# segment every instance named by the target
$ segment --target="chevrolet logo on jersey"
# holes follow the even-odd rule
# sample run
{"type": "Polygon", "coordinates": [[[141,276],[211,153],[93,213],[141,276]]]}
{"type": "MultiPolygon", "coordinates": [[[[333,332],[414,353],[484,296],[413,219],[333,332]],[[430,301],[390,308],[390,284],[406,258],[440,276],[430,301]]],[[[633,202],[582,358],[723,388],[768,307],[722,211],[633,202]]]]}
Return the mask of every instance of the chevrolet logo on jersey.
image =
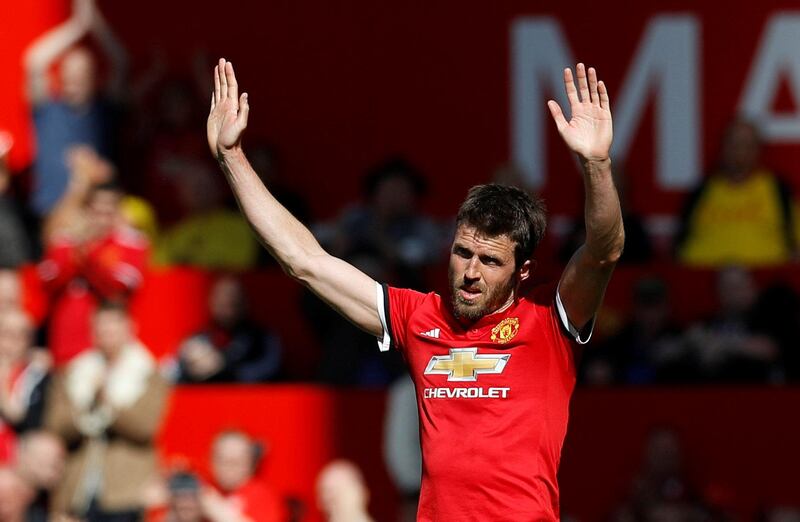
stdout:
{"type": "Polygon", "coordinates": [[[448,375],[448,381],[476,381],[478,374],[499,374],[503,372],[505,366],[510,358],[510,354],[478,354],[478,348],[451,348],[449,356],[433,356],[430,361],[424,373],[428,375],[448,375]]]}

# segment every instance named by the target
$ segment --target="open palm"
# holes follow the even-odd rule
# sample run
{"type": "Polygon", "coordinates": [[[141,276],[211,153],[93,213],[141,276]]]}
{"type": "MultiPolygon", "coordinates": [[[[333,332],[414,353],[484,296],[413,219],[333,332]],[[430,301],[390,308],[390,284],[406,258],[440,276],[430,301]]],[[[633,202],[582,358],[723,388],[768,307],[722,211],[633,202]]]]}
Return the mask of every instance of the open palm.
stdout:
{"type": "Polygon", "coordinates": [[[567,68],[564,72],[565,88],[571,111],[571,119],[567,121],[560,106],[553,100],[548,101],[548,106],[561,136],[570,149],[588,161],[603,161],[608,158],[612,140],[612,120],[607,89],[602,81],[598,82],[595,68],[589,68],[587,72],[583,64],[579,63],[576,67],[578,88],[576,88],[571,69],[567,68]]]}
{"type": "Polygon", "coordinates": [[[208,142],[212,155],[217,157],[226,152],[240,147],[242,135],[247,126],[247,121],[249,110],[248,96],[245,92],[240,96],[238,92],[238,85],[232,64],[221,58],[214,70],[214,91],[212,95],[210,112],[207,122],[207,134],[208,142]]]}

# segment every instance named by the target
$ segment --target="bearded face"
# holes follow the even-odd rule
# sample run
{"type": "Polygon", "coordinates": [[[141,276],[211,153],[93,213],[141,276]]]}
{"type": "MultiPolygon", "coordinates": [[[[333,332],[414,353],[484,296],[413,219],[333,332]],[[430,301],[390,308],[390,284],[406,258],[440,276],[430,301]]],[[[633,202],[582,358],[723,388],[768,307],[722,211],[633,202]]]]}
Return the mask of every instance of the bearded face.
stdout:
{"type": "Polygon", "coordinates": [[[527,262],[522,270],[517,269],[515,263],[515,242],[505,235],[491,237],[481,234],[473,227],[462,225],[457,228],[451,251],[449,267],[449,278],[452,310],[458,319],[464,322],[472,323],[489,314],[502,310],[513,302],[515,290],[522,274],[527,278],[527,262]]]}

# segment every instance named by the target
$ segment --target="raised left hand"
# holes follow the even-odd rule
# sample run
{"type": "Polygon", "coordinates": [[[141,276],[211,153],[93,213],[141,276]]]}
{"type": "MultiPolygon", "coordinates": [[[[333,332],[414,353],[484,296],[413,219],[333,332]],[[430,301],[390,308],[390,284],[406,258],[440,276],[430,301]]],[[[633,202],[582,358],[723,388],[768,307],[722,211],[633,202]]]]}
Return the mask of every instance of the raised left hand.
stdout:
{"type": "Polygon", "coordinates": [[[548,106],[561,136],[569,148],[585,161],[596,162],[608,160],[613,135],[611,111],[607,89],[603,81],[598,81],[595,69],[590,67],[587,72],[584,64],[580,63],[576,65],[577,89],[570,68],[564,70],[565,89],[570,104],[571,119],[567,121],[558,103],[552,100],[548,101],[548,106]]]}

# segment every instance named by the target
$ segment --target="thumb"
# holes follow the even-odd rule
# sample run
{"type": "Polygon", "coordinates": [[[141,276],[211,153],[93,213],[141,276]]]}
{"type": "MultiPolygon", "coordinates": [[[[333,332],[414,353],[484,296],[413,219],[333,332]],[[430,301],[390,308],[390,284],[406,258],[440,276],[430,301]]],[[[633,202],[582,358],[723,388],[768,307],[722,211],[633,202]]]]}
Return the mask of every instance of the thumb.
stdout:
{"type": "Polygon", "coordinates": [[[547,103],[549,109],[552,117],[555,122],[557,127],[559,131],[563,131],[562,130],[569,125],[563,114],[562,110],[557,102],[553,100],[549,100],[547,103]]]}
{"type": "Polygon", "coordinates": [[[249,98],[247,93],[243,93],[240,97],[239,102],[239,111],[237,117],[236,123],[240,128],[245,129],[247,126],[248,117],[249,113],[249,98]]]}

